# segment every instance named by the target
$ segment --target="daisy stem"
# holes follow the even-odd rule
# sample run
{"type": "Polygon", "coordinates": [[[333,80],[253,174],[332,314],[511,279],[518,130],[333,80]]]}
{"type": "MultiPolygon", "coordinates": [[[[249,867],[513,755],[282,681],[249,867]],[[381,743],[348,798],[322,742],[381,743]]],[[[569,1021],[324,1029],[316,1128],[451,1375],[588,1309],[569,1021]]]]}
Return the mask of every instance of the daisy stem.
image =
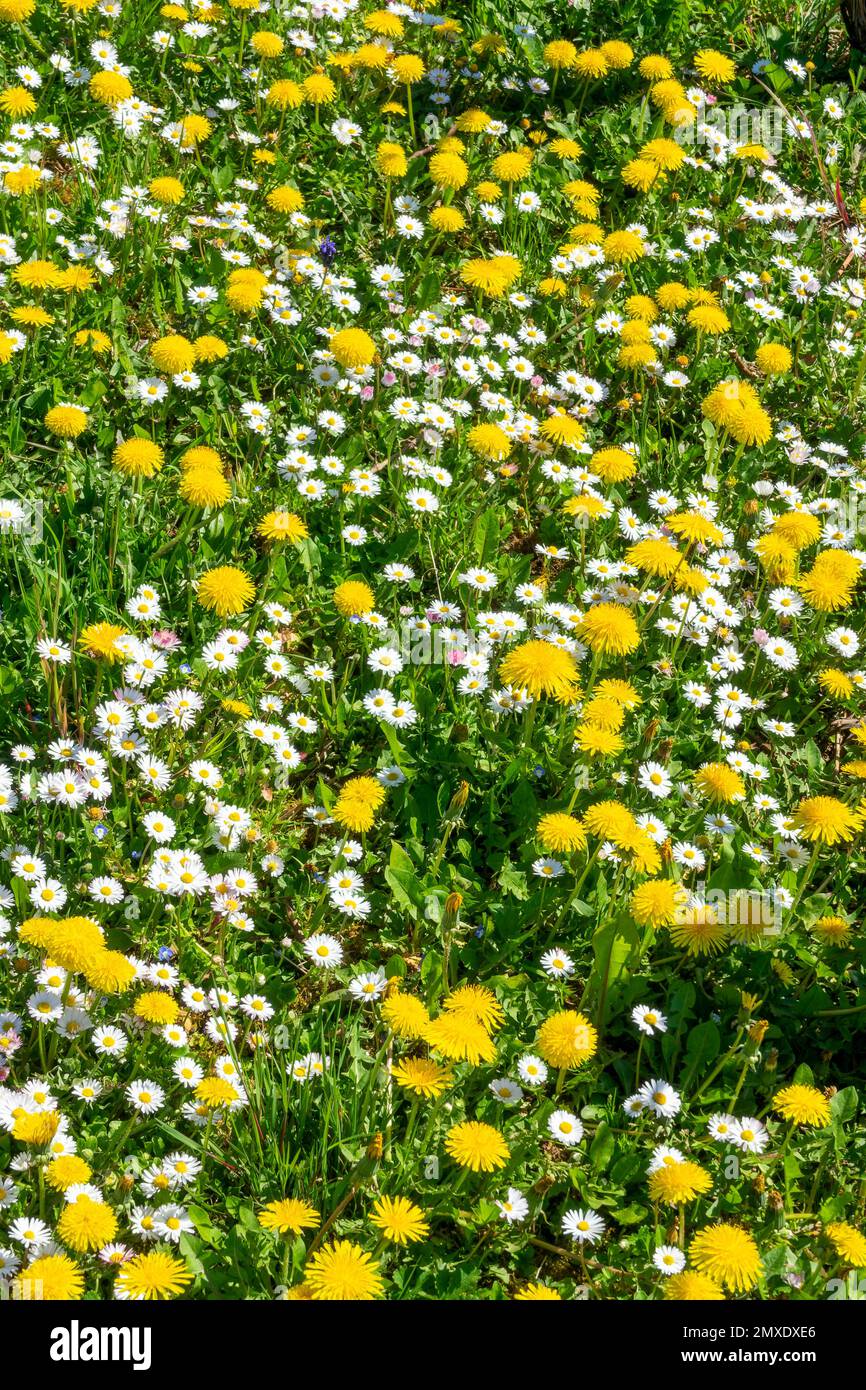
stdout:
{"type": "Polygon", "coordinates": [[[858,373],[851,393],[849,405],[852,409],[855,407],[861,390],[866,372],[866,351],[862,351],[858,373]]]}
{"type": "Polygon", "coordinates": [[[406,84],[408,116],[411,138],[413,145],[417,144],[414,118],[413,103],[411,84],[406,84]]]}
{"type": "Polygon", "coordinates": [[[117,1145],[117,1152],[122,1155],[123,1148],[133,1129],[136,1123],[137,1117],[137,1113],[133,1115],[121,1131],[119,1141],[117,1145]]]}
{"type": "Polygon", "coordinates": [[[801,883],[798,889],[797,894],[791,908],[790,916],[792,921],[801,902],[814,871],[820,851],[820,841],[815,846],[810,860],[807,866],[801,883]]]}
{"type": "Polygon", "coordinates": [[[693,1101],[697,1101],[702,1094],[726,1065],[737,1049],[746,1029],[740,1027],[730,1048],[707,1076],[693,1096],[693,1101]]]}
{"type": "Polygon", "coordinates": [[[640,1080],[640,1069],[645,1036],[642,1032],[639,1038],[635,1071],[634,1091],[639,1090],[640,1080]]]}
{"type": "Polygon", "coordinates": [[[784,1196],[784,1210],[787,1215],[790,1210],[790,1202],[789,1181],[788,1172],[784,1161],[788,1144],[795,1127],[795,1123],[792,1119],[790,1122],[777,1156],[782,1165],[783,1184],[784,1196]]]}
{"type": "Polygon", "coordinates": [[[831,1137],[825,1145],[815,1173],[814,1179],[806,1205],[809,1211],[812,1210],[816,1201],[821,1179],[827,1164],[833,1146],[835,1142],[835,1138],[831,1131],[831,1137]]]}
{"type": "Polygon", "coordinates": [[[443,856],[447,847],[448,842],[455,823],[454,821],[449,821],[445,827],[436,850],[430,872],[430,878],[434,879],[438,870],[443,856]]]}
{"type": "Polygon", "coordinates": [[[258,598],[253,608],[247,629],[248,636],[252,637],[263,606],[266,600],[267,593],[276,563],[278,555],[278,547],[274,546],[271,551],[265,576],[260,586],[258,598]]]}
{"type": "Polygon", "coordinates": [[[189,535],[195,519],[196,509],[190,509],[174,537],[157,549],[154,553],[152,559],[156,560],[167,554],[189,535]]]}
{"type": "Polygon", "coordinates": [[[309,925],[310,932],[314,931],[322,912],[326,896],[328,892],[328,882],[343,854],[344,842],[341,838],[336,852],[333,857],[324,876],[324,885],[309,925]]]}
{"type": "Polygon", "coordinates": [[[752,1051],[747,1050],[747,1054],[738,1079],[737,1084],[729,1102],[728,1109],[732,1112],[737,1101],[749,1069],[753,1055],[752,1051]]]}
{"type": "Polygon", "coordinates": [[[533,731],[537,715],[538,699],[533,699],[528,709],[523,734],[523,738],[524,746],[531,751],[533,731]]]}
{"type": "Polygon", "coordinates": [[[416,1095],[413,1098],[409,1113],[404,1140],[404,1147],[408,1149],[415,1132],[420,1106],[420,1097],[416,1095]]]}
{"type": "MultiPolygon", "coordinates": [[[[420,1152],[422,1160],[427,1156],[425,1152],[429,1144],[438,1118],[441,1098],[437,1098],[431,1106],[426,1126],[421,1138],[420,1148],[420,1152]]],[[[408,1141],[405,1150],[406,1155],[411,1157],[408,1150],[408,1141]]]]}
{"type": "Polygon", "coordinates": [[[202,1148],[202,1160],[204,1161],[208,1153],[214,1120],[215,1112],[212,1108],[209,1112],[202,1148]]]}

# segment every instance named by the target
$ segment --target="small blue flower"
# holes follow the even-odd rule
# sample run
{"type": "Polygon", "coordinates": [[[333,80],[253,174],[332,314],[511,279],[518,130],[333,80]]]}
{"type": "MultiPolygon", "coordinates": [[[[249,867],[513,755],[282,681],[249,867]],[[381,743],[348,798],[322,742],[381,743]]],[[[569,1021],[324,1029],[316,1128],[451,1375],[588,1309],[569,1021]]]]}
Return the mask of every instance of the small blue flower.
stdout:
{"type": "Polygon", "coordinates": [[[94,825],[93,832],[95,838],[101,840],[108,836],[109,832],[108,828],[101,824],[94,825]]]}
{"type": "Polygon", "coordinates": [[[169,946],[160,946],[158,953],[158,962],[165,963],[171,961],[175,954],[174,950],[169,946]]]}

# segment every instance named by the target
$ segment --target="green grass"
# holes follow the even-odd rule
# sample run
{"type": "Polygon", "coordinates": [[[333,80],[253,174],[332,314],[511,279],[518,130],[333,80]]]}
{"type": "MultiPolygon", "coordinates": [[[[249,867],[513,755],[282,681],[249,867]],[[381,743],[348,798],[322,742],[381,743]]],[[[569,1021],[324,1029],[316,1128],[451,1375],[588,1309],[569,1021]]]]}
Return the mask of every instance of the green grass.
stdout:
{"type": "MultiPolygon", "coordinates": [[[[39,523],[0,534],[0,727],[19,802],[2,820],[4,919],[1,1008],[10,1012],[2,1119],[30,1081],[45,1082],[131,1253],[147,1249],[133,1209],[178,1202],[193,1224],[175,1248],[192,1278],[185,1297],[271,1299],[305,1283],[322,1248],[346,1239],[374,1258],[387,1299],[506,1299],[536,1280],[568,1299],[661,1300],[670,1289],[652,1254],[719,1222],[746,1229],[762,1259],[753,1297],[819,1300],[864,1254],[826,1227],[864,1224],[862,852],[859,659],[827,644],[837,627],[863,634],[857,583],[836,610],[778,614],[772,592],[796,587],[835,538],[812,535],[783,578],[765,572],[753,547],[782,513],[834,501],[848,552],[863,545],[862,266],[843,234],[861,218],[862,77],[827,6],[656,5],[454,6],[455,28],[407,23],[395,46],[451,73],[449,105],[436,107],[429,79],[413,88],[414,142],[402,90],[380,68],[341,68],[338,57],[372,41],[366,5],[333,24],[310,22],[311,52],[289,37],[296,18],[218,9],[199,38],[156,6],[74,14],[47,0],[22,24],[0,23],[4,91],[32,64],[42,77],[31,112],[0,96],[5,141],[18,119],[31,127],[3,157],[50,173],[35,193],[0,197],[1,234],[15,241],[0,287],[0,333],[25,335],[2,365],[1,494],[39,523]],[[101,996],[80,969],[65,985],[88,1015],[74,1039],[29,1014],[50,949],[17,934],[38,910],[18,857],[27,852],[68,894],[60,915],[97,918],[110,948],[152,966],[161,952],[177,971],[181,1050],[132,1013],[146,982],[101,996]],[[714,111],[776,114],[775,189],[761,180],[761,157],[683,164],[636,193],[620,175],[647,142],[674,135],[637,64],[649,54],[666,54],[686,90],[701,84],[694,53],[705,47],[733,57],[736,75],[712,89],[714,111]],[[392,1069],[428,1045],[390,1032],[381,1005],[353,998],[351,980],[373,971],[438,1017],[457,988],[481,985],[499,1005],[489,1061],[454,1059],[442,1094],[413,1100],[392,1069]],[[99,710],[139,678],[93,653],[84,630],[100,622],[178,638],[146,700],[189,688],[203,704],[188,730],[166,722],[146,732],[146,751],[168,767],[169,786],[155,791],[98,731],[99,710]],[[503,656],[537,629],[573,650],[581,614],[602,600],[633,610],[640,640],[627,654],[574,652],[581,692],[504,711],[491,705],[503,656]],[[477,636],[486,612],[523,614],[528,629],[496,632],[483,696],[459,690],[460,665],[410,658],[392,680],[370,669],[369,654],[412,621],[447,602],[445,624],[477,636]],[[728,902],[739,892],[777,895],[773,931],[719,931],[718,950],[702,950],[699,933],[646,924],[632,899],[650,877],[728,902]],[[659,526],[650,498],[664,489],[692,514],[706,490],[722,529],[701,548],[680,540],[680,566],[668,581],[626,568],[627,516],[659,526]],[[729,736],[749,762],[745,798],[714,807],[693,778],[721,758],[712,708],[688,702],[688,683],[714,684],[706,662],[731,649],[730,681],[755,702],[729,736]],[[85,85],[67,85],[47,59],[55,49],[84,60],[107,34],[138,96],[161,112],[129,140],[85,85]],[[596,1033],[587,1058],[505,1106],[490,1088],[538,1050],[541,1025],[560,1010],[581,1011],[596,1033]],[[603,316],[633,318],[673,279],[692,297],[653,312],[677,337],[658,360],[688,377],[679,387],[622,358],[603,316]],[[544,848],[540,818],[611,801],[628,809],[631,828],[612,857],[596,832],[572,852],[544,848]],[[48,746],[65,741],[102,752],[112,790],[106,801],[66,807],[39,778],[64,766],[48,746]],[[609,507],[583,530],[564,507],[582,484],[544,471],[551,457],[574,470],[602,448],[629,448],[634,476],[590,485],[609,507]],[[154,810],[176,822],[170,846],[200,856],[212,887],[198,896],[170,896],[147,878],[159,849],[142,822],[154,810]],[[780,821],[817,796],[837,798],[852,816],[851,833],[788,864],[780,821]],[[732,376],[753,386],[771,423],[768,439],[740,444],[701,413],[709,392],[732,376]],[[371,334],[378,356],[354,394],[317,381],[331,332],[351,325],[371,334]],[[171,1065],[190,1055],[208,1075],[229,1059],[243,1103],[199,1122],[171,1065]],[[682,1208],[653,1201],[647,1169],[662,1144],[708,1172],[710,1189],[682,1208]],[[558,37],[586,50],[612,38],[632,44],[635,60],[596,79],[551,72],[543,46],[558,37]],[[187,391],[154,365],[152,344],[168,334],[219,337],[227,354],[195,365],[199,384],[187,391]],[[481,107],[500,133],[462,133],[466,184],[446,194],[432,182],[430,159],[461,113],[481,107]],[[490,1173],[463,1171],[445,1148],[449,1130],[477,1120],[502,1134],[509,1157],[490,1173]],[[185,451],[217,450],[230,493],[223,506],[192,507],[182,497],[185,451]],[[700,646],[677,604],[698,567],[734,611],[700,646]],[[604,278],[564,254],[640,223],[646,252],[604,278]],[[276,323],[266,299],[240,312],[228,292],[237,251],[298,311],[297,323],[276,323]],[[337,84],[333,105],[278,112],[264,94],[282,76],[303,82],[320,62],[337,84]],[[202,575],[219,566],[241,567],[256,590],[240,613],[208,611],[197,594],[202,575]],[[461,268],[502,249],[519,260],[518,301],[467,289],[461,268]],[[381,1196],[410,1198],[429,1225],[422,1241],[394,1245],[369,1219],[381,1196]],[[346,782],[388,771],[391,784],[366,831],[338,824],[346,782]],[[259,1030],[237,1007],[193,1013],[180,994],[184,984],[266,998],[274,1013],[259,1030]],[[321,1226],[285,1240],[261,1228],[263,1206],[288,1195],[314,1204],[321,1226]],[[218,800],[250,814],[236,843],[214,840],[214,810],[190,766],[203,759],[219,769],[218,800]],[[767,1126],[764,1150],[752,1154],[711,1138],[709,1118],[726,1112],[767,1126]],[[94,271],[88,288],[23,286],[20,269],[34,257],[94,271]],[[526,144],[535,155],[526,181],[480,198],[498,153],[526,144]],[[556,405],[583,421],[587,453],[545,446],[537,428],[556,405]],[[773,1098],[791,1083],[818,1090],[822,1124],[788,1127],[773,1098]],[[184,1191],[147,1190],[153,1167],[180,1150],[201,1160],[202,1174],[184,1191]],[[479,458],[470,430],[509,414],[526,416],[501,461],[479,458]],[[675,1117],[628,1116],[626,1098],[654,1077],[682,1098],[675,1117]],[[165,457],[154,476],[130,478],[111,461],[119,441],[154,441],[165,457]],[[346,866],[361,876],[369,912],[352,920],[333,902],[326,879],[346,866]],[[334,591],[350,578],[369,584],[381,630],[341,613],[334,591]],[[211,902],[231,870],[256,874],[258,889],[232,921],[211,902]],[[304,755],[287,773],[244,726],[260,715],[304,755]],[[225,626],[252,638],[232,669],[210,670],[201,653],[225,626]],[[362,703],[380,683],[416,709],[414,724],[385,724],[362,703]],[[210,134],[184,154],[159,132],[191,113],[209,113],[210,134]],[[310,500],[280,462],[293,450],[309,452],[327,495],[310,500]],[[273,546],[258,529],[274,508],[298,514],[309,535],[273,546]],[[631,682],[636,698],[588,717],[580,711],[603,679],[631,682]],[[695,293],[716,296],[728,319],[718,338],[688,322],[695,293]],[[71,442],[44,422],[59,402],[87,407],[87,430],[71,442]],[[318,970],[302,947],[315,931],[335,936],[344,954],[337,970],[318,970]],[[571,1209],[597,1211],[605,1235],[584,1247],[561,1227],[571,1209]],[[403,146],[409,169],[387,192],[375,156],[383,139],[403,146]],[[183,181],[183,199],[155,221],[147,184],[169,174],[183,181]],[[752,222],[742,201],[803,200],[804,216],[752,222]],[[284,183],[301,190],[305,215],[292,226],[265,199],[284,183]],[[166,1092],[158,1112],[136,1116],[125,1087],[146,1079],[166,1092]],[[274,29],[286,45],[256,80],[251,35],[274,29]],[[98,1056],[89,1029],[111,1024],[129,1037],[122,1059],[98,1056]],[[764,377],[755,353],[768,340],[791,350],[790,372],[764,377]],[[795,645],[799,661],[789,672],[767,660],[761,630],[795,645]],[[158,594],[160,615],[136,624],[125,607],[143,584],[158,594]],[[570,371],[607,388],[597,408],[557,384],[570,371]],[[89,172],[60,148],[84,135],[100,142],[99,163],[89,172]],[[670,838],[655,852],[635,831],[634,816],[663,818],[670,838]],[[302,272],[333,237],[337,286],[302,272]],[[648,761],[671,775],[671,797],[655,801],[639,776],[648,761]],[[583,1139],[570,1148],[547,1128],[560,1109],[582,1123],[583,1139]],[[718,239],[680,263],[667,256],[704,224],[718,239]],[[666,1016],[666,1031],[643,1037],[630,1015],[645,1004],[666,1016]],[[790,269],[805,266],[822,287],[801,302],[790,291],[790,269]],[[396,233],[399,196],[414,198],[419,237],[396,233]],[[428,219],[442,203],[462,212],[464,227],[440,234],[428,219]],[[397,264],[401,297],[389,306],[372,273],[397,264]],[[441,367],[408,376],[387,359],[400,349],[441,367]],[[134,383],[161,376],[168,390],[155,406],[134,397],[134,383]],[[69,663],[54,666],[36,647],[47,636],[73,648],[69,663]],[[545,974],[540,958],[553,947],[572,959],[565,978],[545,974]],[[123,900],[95,904],[88,884],[113,878],[123,900]],[[529,1202],[523,1222],[502,1219],[509,1187],[529,1202]],[[431,407],[430,420],[396,418],[396,397],[431,407]],[[406,458],[438,464],[451,482],[413,475],[406,458]],[[454,332],[439,341],[416,331],[425,312],[454,332]],[[460,578],[477,566],[497,578],[487,595],[460,578]],[[669,847],[697,845],[706,860],[695,873],[669,847]],[[265,405],[269,429],[255,435],[241,408],[265,405]],[[815,925],[830,915],[851,923],[835,943],[815,925]],[[776,321],[749,308],[750,288],[781,310],[776,321]],[[330,130],[337,117],[362,127],[347,147],[330,130]],[[104,1089],[88,1106],[72,1087],[97,1076],[104,1089]],[[436,495],[438,511],[413,511],[413,486],[436,495]],[[585,205],[563,187],[579,179],[598,190],[585,205]],[[563,873],[545,881],[533,867],[546,854],[563,873]],[[527,380],[509,373],[512,353],[531,359],[527,380]],[[321,1075],[293,1075],[312,1053],[323,1059],[321,1075]],[[478,362],[477,381],[458,375],[458,354],[478,362]],[[524,189],[541,200],[531,215],[513,207],[524,189]],[[845,450],[846,465],[827,468],[826,442],[845,450]],[[792,452],[785,421],[799,430],[810,452],[792,452]],[[340,854],[343,832],[361,843],[351,864],[340,854]],[[150,42],[158,28],[176,36],[167,55],[150,42]],[[112,205],[126,199],[126,224],[108,228],[112,205]],[[213,303],[191,304],[189,290],[213,285],[213,303]],[[712,834],[705,817],[722,811],[732,828],[712,834]],[[767,717],[794,726],[790,739],[766,730],[767,717]],[[599,755],[574,743],[587,722],[599,755]],[[401,585],[383,573],[397,563],[413,571],[401,585]],[[786,120],[807,121],[812,135],[794,139],[786,120]],[[345,426],[332,434],[319,413],[337,411],[345,426]],[[25,769],[11,764],[18,744],[34,752],[25,769]],[[856,677],[827,688],[827,666],[856,677]],[[284,666],[267,669],[266,633],[284,666]],[[237,1028],[221,1041],[207,1021],[237,1028]],[[565,137],[583,153],[553,152],[565,137]]],[[[0,1165],[19,1187],[0,1224],[0,1246],[23,1252],[9,1226],[21,1215],[56,1227],[64,1202],[44,1181],[44,1148],[24,1168],[13,1115],[0,1141],[0,1165]]],[[[94,1253],[73,1252],[87,1298],[111,1298],[116,1273],[94,1253]]]]}

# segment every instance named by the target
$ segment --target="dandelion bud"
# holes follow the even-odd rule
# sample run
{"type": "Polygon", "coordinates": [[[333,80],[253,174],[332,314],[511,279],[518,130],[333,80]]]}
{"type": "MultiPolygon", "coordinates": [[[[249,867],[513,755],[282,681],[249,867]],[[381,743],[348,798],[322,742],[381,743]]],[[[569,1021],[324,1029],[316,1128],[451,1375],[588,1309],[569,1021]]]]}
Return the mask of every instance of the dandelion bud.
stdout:
{"type": "Polygon", "coordinates": [[[444,910],[444,926],[453,926],[459,912],[463,899],[461,894],[455,892],[448,895],[445,901],[444,910]]]}

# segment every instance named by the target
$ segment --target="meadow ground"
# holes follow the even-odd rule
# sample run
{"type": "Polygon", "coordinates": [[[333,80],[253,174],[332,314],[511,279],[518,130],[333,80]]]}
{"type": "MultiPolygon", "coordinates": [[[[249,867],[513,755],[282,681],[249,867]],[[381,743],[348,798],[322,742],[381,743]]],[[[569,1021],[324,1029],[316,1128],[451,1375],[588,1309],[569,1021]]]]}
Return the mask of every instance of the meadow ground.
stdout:
{"type": "Polygon", "coordinates": [[[866,528],[864,75],[826,6],[743,14],[736,5],[396,4],[327,0],[280,6],[246,0],[0,0],[0,585],[0,1293],[41,1299],[820,1300],[860,1293],[866,1258],[862,1073],[866,671],[860,668],[866,528]]]}

